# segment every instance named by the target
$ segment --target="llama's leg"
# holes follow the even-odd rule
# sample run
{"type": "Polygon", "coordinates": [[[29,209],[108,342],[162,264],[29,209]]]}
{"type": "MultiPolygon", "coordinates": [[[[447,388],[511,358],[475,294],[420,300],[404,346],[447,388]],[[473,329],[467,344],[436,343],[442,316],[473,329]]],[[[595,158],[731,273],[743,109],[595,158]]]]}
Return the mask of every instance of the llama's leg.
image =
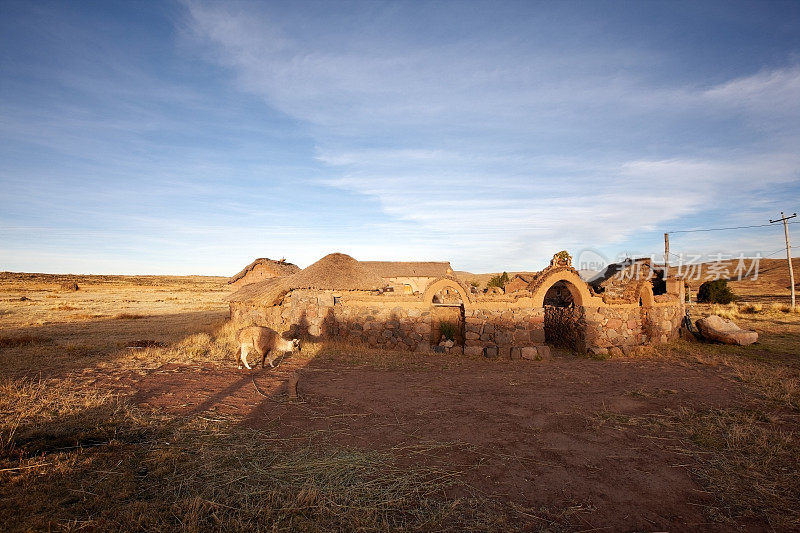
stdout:
{"type": "MultiPolygon", "coordinates": [[[[248,369],[252,369],[252,367],[248,364],[247,360],[248,352],[248,345],[246,344],[242,344],[241,347],[241,353],[240,362],[243,363],[244,367],[248,369]]],[[[241,369],[241,363],[240,365],[239,369],[240,367],[241,369]]]]}

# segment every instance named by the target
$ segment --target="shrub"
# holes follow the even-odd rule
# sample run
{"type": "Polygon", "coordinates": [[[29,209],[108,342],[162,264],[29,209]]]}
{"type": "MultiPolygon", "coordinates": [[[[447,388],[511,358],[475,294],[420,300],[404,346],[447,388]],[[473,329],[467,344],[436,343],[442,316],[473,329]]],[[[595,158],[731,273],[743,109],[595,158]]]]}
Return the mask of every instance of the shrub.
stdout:
{"type": "Polygon", "coordinates": [[[509,277],[507,272],[503,272],[502,275],[495,276],[489,280],[486,287],[496,287],[503,288],[505,284],[509,281],[509,277]]]}
{"type": "Polygon", "coordinates": [[[739,310],[742,313],[750,314],[754,314],[759,313],[763,311],[763,306],[757,303],[753,304],[754,303],[748,303],[741,306],[739,310]]]}
{"type": "Polygon", "coordinates": [[[458,332],[458,326],[451,322],[442,322],[439,327],[441,335],[445,338],[449,340],[454,340],[458,332]]]}
{"type": "Polygon", "coordinates": [[[720,280],[706,281],[700,286],[697,295],[697,300],[701,303],[710,303],[729,304],[737,299],[736,295],[728,288],[727,280],[719,279],[720,280]]]}

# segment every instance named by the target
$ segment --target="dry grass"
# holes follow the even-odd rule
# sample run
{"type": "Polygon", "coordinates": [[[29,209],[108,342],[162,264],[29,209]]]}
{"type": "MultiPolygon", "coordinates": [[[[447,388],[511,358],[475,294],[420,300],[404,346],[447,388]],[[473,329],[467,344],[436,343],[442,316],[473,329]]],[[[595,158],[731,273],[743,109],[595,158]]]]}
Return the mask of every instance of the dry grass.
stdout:
{"type": "Polygon", "coordinates": [[[784,415],[775,415],[738,408],[720,409],[700,409],[684,407],[662,413],[640,416],[628,416],[607,412],[598,413],[597,425],[611,424],[619,428],[654,435],[667,442],[672,451],[682,457],[680,461],[711,497],[704,510],[708,519],[732,529],[762,529],[765,524],[772,530],[781,531],[796,530],[800,525],[800,471],[796,450],[800,440],[796,424],[790,424],[791,418],[784,415]]]}

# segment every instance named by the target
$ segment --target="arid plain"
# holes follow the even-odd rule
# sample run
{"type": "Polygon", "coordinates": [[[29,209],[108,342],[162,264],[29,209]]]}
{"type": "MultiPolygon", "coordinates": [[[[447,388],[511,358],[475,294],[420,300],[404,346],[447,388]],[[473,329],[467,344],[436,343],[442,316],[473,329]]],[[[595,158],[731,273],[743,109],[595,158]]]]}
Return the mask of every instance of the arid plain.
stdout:
{"type": "Polygon", "coordinates": [[[61,276],[4,273],[0,275],[0,522],[5,530],[235,530],[450,529],[473,530],[787,530],[800,528],[800,464],[797,453],[800,425],[800,317],[778,305],[693,306],[694,319],[715,312],[761,334],[757,345],[736,347],[680,341],[653,348],[644,355],[597,360],[559,351],[548,361],[506,361],[441,354],[429,355],[376,351],[333,344],[310,344],[272,370],[237,371],[233,327],[228,321],[228,287],[223,277],[61,276]],[[288,398],[287,380],[299,375],[298,399],[288,398]],[[60,288],[66,281],[78,282],[77,292],[60,288]]]}

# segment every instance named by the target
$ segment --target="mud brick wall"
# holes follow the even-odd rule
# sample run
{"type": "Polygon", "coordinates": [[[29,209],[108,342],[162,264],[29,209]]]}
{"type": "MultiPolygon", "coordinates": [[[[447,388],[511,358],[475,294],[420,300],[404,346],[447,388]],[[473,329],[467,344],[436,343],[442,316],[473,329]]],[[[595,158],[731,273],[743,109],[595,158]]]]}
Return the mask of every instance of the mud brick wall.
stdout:
{"type": "Polygon", "coordinates": [[[465,310],[465,341],[464,354],[469,355],[482,355],[485,348],[497,348],[501,356],[512,347],[521,347],[537,345],[545,343],[544,330],[544,308],[485,309],[473,308],[465,310]]]}

